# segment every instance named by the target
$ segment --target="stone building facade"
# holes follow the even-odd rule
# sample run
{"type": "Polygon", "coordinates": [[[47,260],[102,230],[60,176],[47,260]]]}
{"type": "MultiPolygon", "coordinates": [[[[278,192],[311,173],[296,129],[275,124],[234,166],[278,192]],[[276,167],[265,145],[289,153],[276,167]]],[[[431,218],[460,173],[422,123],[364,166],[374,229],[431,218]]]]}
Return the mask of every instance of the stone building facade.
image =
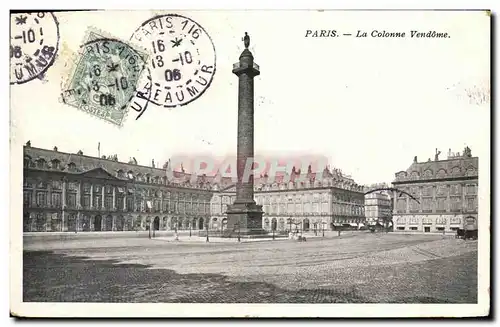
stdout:
{"type": "Polygon", "coordinates": [[[55,231],[59,232],[98,231],[118,231],[145,230],[151,227],[156,230],[175,229],[203,229],[210,217],[211,183],[204,177],[200,177],[194,185],[190,183],[188,174],[178,173],[175,180],[167,181],[165,169],[138,165],[132,160],[128,163],[123,163],[116,160],[86,156],[80,151],[76,154],[35,148],[28,145],[24,147],[23,211],[24,231],[55,231]]]}
{"type": "Polygon", "coordinates": [[[436,149],[435,161],[430,159],[426,162],[418,162],[416,156],[412,165],[405,171],[397,172],[393,185],[399,190],[394,192],[395,207],[393,212],[394,230],[399,231],[440,232],[448,232],[460,229],[477,229],[478,197],[478,158],[471,155],[471,151],[467,146],[462,154],[449,152],[447,160],[439,160],[439,153],[436,149]],[[411,196],[398,191],[408,192],[411,196]]]}
{"type": "MultiPolygon", "coordinates": [[[[77,154],[37,148],[28,143],[24,148],[23,209],[24,232],[128,231],[152,229],[157,230],[223,230],[227,221],[225,213],[228,205],[235,201],[235,187],[230,178],[222,177],[218,174],[214,176],[198,176],[193,180],[190,174],[175,171],[173,179],[167,180],[166,165],[161,168],[155,167],[154,162],[150,167],[138,165],[134,158],[127,163],[119,162],[116,156],[99,158],[84,155],[80,150],[77,154]]],[[[299,172],[294,172],[287,184],[279,177],[271,183],[266,176],[255,179],[255,201],[262,205],[265,213],[262,222],[263,229],[283,231],[290,228],[303,230],[330,229],[339,226],[355,226],[364,221],[363,189],[350,178],[325,168],[321,180],[316,180],[316,174],[309,171],[304,175],[304,181],[298,182],[299,172]]]]}
{"type": "MultiPolygon", "coordinates": [[[[332,172],[326,167],[322,174],[322,180],[316,179],[317,174],[310,171],[303,174],[299,171],[292,170],[292,175],[286,179],[277,175],[276,180],[270,181],[267,175],[256,178],[254,183],[255,191],[255,200],[258,205],[262,205],[264,213],[262,223],[262,228],[268,231],[274,230],[280,232],[293,230],[310,231],[330,230],[342,227],[356,228],[365,221],[364,214],[364,200],[363,187],[355,183],[352,178],[344,176],[335,170],[332,172]]],[[[235,200],[235,190],[233,186],[214,194],[211,206],[212,223],[223,230],[226,221],[225,208],[235,200]]]]}

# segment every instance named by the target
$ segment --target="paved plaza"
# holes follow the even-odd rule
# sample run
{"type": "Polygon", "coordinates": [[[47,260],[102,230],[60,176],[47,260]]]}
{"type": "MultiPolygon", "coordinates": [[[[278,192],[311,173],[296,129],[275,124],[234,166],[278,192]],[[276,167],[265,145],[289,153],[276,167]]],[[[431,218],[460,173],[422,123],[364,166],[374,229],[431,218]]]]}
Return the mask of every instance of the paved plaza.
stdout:
{"type": "Polygon", "coordinates": [[[214,237],[208,244],[201,238],[181,235],[180,241],[174,241],[173,236],[150,239],[146,237],[82,239],[24,243],[24,267],[23,290],[24,301],[75,302],[123,302],[278,303],[477,303],[477,241],[468,241],[440,235],[406,235],[400,234],[355,232],[342,234],[328,233],[324,237],[309,237],[305,243],[285,239],[254,242],[218,242],[214,237]]]}

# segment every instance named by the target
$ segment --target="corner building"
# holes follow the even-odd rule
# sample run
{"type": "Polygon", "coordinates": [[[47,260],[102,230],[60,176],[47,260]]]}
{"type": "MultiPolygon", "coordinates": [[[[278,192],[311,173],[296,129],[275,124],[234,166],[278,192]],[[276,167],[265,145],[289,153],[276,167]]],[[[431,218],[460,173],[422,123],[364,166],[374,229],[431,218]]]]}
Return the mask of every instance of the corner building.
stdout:
{"type": "MultiPolygon", "coordinates": [[[[127,163],[119,162],[117,158],[85,156],[80,150],[75,154],[32,147],[29,143],[24,147],[23,197],[23,231],[28,232],[79,232],[102,231],[137,231],[151,228],[155,230],[202,230],[223,231],[227,226],[226,207],[235,201],[235,185],[230,178],[222,177],[218,174],[214,176],[197,176],[192,184],[190,174],[176,171],[172,180],[167,180],[167,163],[162,168],[143,166],[132,160],[127,163]]],[[[264,213],[261,226],[267,230],[283,231],[292,229],[309,230],[333,229],[340,226],[355,227],[364,221],[364,200],[363,187],[357,184],[349,176],[344,176],[338,171],[330,172],[326,167],[320,180],[316,178],[317,174],[310,171],[304,174],[294,171],[288,183],[284,182],[283,177],[277,177],[272,183],[266,175],[255,179],[254,186],[256,203],[263,205],[264,213]],[[305,177],[302,181],[298,181],[299,176],[305,177]]]]}
{"type": "Polygon", "coordinates": [[[377,224],[388,227],[388,226],[392,220],[393,203],[392,196],[392,192],[388,190],[389,186],[383,182],[379,184],[375,184],[365,187],[365,210],[366,224],[369,226],[376,226],[377,224]],[[378,189],[386,189],[381,191],[369,192],[378,189]]]}
{"type": "Polygon", "coordinates": [[[467,146],[462,153],[451,154],[451,149],[447,160],[439,160],[437,153],[434,161],[418,162],[416,156],[413,163],[407,170],[396,173],[396,178],[392,184],[399,190],[407,192],[419,201],[414,200],[409,196],[403,193],[395,191],[394,196],[395,206],[393,214],[394,231],[439,232],[453,232],[459,229],[477,230],[478,200],[478,158],[471,155],[471,151],[467,146]]]}

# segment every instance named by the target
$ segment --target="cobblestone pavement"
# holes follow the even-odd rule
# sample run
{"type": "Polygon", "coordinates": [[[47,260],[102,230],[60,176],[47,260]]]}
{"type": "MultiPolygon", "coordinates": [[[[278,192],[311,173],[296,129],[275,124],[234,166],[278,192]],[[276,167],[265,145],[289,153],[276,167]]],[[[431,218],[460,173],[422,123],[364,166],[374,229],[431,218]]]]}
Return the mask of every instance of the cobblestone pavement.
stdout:
{"type": "Polygon", "coordinates": [[[316,238],[303,242],[284,240],[273,242],[225,243],[167,242],[145,239],[88,241],[51,244],[47,246],[51,251],[43,251],[44,244],[33,245],[24,252],[24,268],[23,289],[24,301],[150,302],[315,303],[475,303],[477,299],[477,242],[444,237],[421,235],[352,234],[333,238],[316,238]]]}

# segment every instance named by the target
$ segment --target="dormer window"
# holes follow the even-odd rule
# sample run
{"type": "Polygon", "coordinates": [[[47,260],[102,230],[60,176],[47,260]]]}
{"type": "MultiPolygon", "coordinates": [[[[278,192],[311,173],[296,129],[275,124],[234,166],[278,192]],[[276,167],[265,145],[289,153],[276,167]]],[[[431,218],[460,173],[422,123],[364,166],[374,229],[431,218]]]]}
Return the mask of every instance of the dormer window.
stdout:
{"type": "Polygon", "coordinates": [[[31,157],[27,156],[25,156],[24,159],[24,167],[27,168],[31,166],[31,157]]]}
{"type": "Polygon", "coordinates": [[[68,170],[71,171],[75,171],[76,169],[76,164],[72,162],[68,164],[68,170]]]}
{"type": "Polygon", "coordinates": [[[53,159],[51,163],[52,163],[52,169],[59,169],[60,167],[60,161],[57,159],[53,159]]]}
{"type": "Polygon", "coordinates": [[[44,169],[46,166],[46,161],[43,159],[38,159],[37,162],[37,168],[42,169],[44,169]]]}

